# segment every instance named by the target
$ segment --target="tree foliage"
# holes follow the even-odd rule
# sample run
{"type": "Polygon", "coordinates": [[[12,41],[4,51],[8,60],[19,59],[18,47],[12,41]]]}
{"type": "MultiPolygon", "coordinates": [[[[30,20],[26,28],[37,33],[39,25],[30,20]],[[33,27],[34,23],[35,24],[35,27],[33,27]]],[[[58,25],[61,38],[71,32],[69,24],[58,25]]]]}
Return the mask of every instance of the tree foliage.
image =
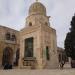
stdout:
{"type": "Polygon", "coordinates": [[[75,14],[72,18],[71,25],[70,32],[67,33],[64,46],[65,46],[65,50],[68,57],[70,57],[75,60],[75,14]]]}

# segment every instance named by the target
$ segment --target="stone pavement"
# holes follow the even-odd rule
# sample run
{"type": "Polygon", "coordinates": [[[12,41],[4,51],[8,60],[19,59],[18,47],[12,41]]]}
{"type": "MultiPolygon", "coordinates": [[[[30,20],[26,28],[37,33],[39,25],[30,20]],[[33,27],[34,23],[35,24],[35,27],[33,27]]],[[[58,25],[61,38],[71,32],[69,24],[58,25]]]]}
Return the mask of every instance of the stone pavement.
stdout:
{"type": "Polygon", "coordinates": [[[48,70],[50,69],[46,70],[48,69],[40,70],[33,70],[19,69],[15,69],[11,70],[0,70],[0,75],[75,75],[75,69],[62,69],[64,70],[56,69],[52,69],[48,70]]]}
{"type": "Polygon", "coordinates": [[[71,67],[70,63],[66,63],[64,66],[65,69],[70,69],[71,67]]]}
{"type": "Polygon", "coordinates": [[[63,70],[59,69],[47,69],[33,70],[23,69],[19,69],[5,70],[0,70],[0,75],[75,75],[75,69],[71,69],[70,64],[65,64],[63,70]]]}

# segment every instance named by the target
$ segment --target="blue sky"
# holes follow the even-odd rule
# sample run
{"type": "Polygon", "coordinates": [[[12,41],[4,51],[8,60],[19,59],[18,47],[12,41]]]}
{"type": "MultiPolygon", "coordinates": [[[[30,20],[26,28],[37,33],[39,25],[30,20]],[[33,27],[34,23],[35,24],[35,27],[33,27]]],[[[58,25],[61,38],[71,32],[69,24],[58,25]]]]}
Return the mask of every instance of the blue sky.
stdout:
{"type": "MultiPolygon", "coordinates": [[[[55,28],[57,32],[57,45],[60,47],[64,48],[64,40],[66,36],[66,34],[69,30],[70,26],[70,22],[72,18],[73,14],[74,16],[75,10],[75,0],[38,0],[45,5],[47,11],[47,15],[50,16],[51,16],[50,23],[51,23],[51,27],[55,28]]],[[[28,13],[29,6],[34,2],[36,1],[34,0],[0,0],[0,25],[6,26],[11,28],[19,30],[23,28],[25,25],[25,18],[27,17],[28,13]]]]}

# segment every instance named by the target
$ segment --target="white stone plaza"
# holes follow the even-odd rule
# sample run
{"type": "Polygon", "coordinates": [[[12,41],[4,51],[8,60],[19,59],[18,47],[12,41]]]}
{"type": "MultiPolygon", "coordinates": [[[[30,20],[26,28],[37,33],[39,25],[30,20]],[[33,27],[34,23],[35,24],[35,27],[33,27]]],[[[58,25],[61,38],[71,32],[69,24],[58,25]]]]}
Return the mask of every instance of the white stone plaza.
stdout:
{"type": "Polygon", "coordinates": [[[0,70],[0,75],[75,75],[75,69],[62,69],[64,70],[56,69],[49,69],[41,70],[43,69],[39,70],[34,70],[20,69],[15,69],[11,70],[0,70]]]}

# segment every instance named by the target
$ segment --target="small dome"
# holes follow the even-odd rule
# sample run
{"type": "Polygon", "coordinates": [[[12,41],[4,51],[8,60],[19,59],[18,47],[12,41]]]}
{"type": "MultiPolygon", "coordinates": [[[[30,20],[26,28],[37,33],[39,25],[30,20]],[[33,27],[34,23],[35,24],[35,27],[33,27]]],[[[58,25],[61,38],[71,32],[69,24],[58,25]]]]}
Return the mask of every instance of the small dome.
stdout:
{"type": "Polygon", "coordinates": [[[36,2],[32,4],[29,9],[29,15],[38,14],[46,15],[46,9],[44,5],[39,2],[36,2]]]}

